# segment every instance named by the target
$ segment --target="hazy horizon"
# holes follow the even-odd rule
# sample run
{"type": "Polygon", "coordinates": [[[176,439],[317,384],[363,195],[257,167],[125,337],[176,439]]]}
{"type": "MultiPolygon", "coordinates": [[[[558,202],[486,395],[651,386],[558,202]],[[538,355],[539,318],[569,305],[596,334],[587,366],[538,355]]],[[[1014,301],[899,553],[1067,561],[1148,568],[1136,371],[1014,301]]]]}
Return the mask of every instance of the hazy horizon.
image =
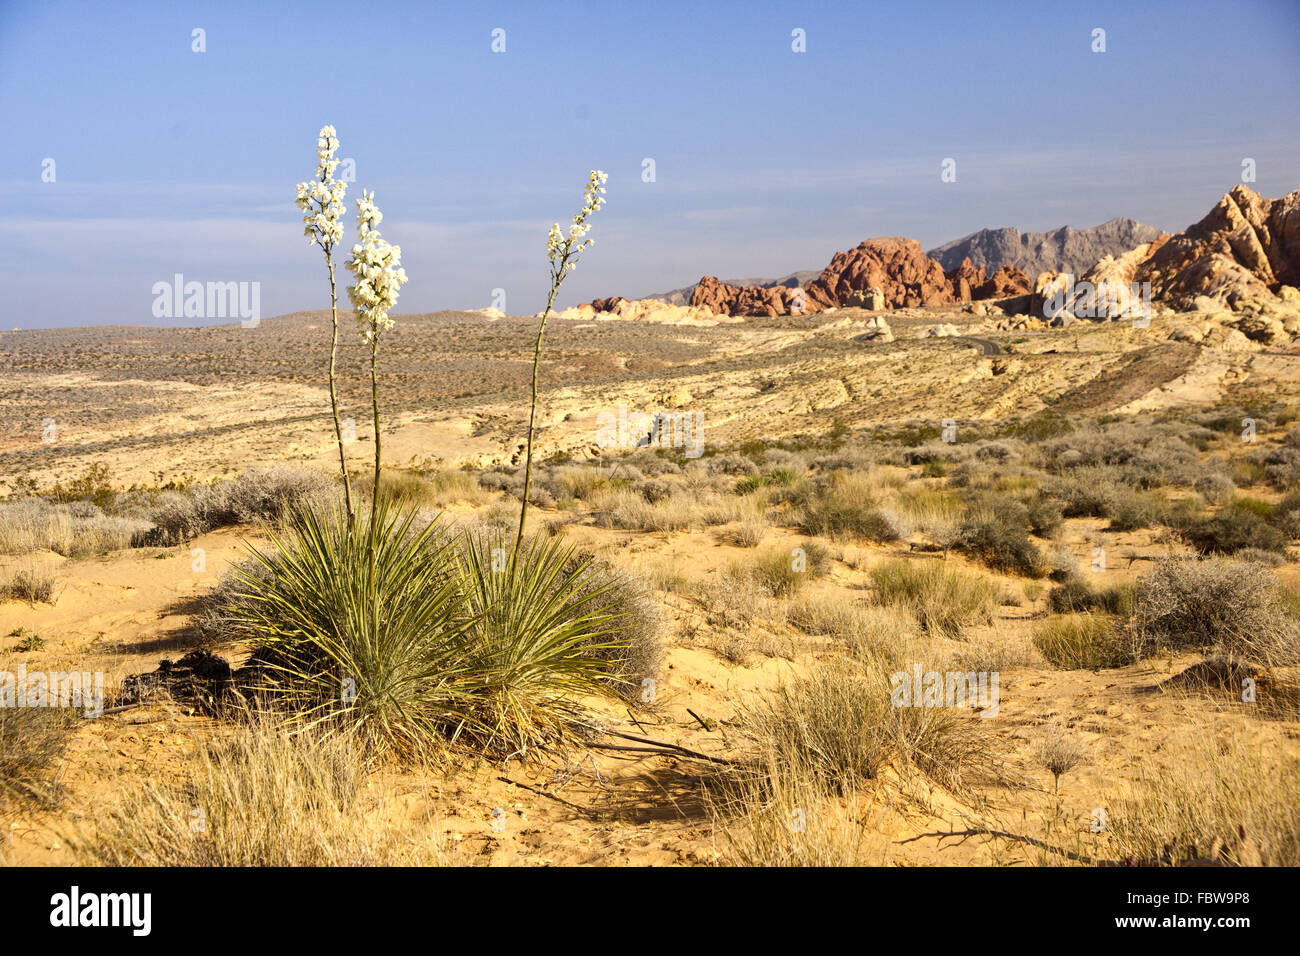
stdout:
{"type": "Polygon", "coordinates": [[[1173,233],[1198,220],[1240,177],[1244,157],[1256,161],[1255,191],[1273,198],[1300,187],[1300,132],[1295,121],[1300,81],[1300,10],[1292,3],[1256,0],[1224,16],[1213,3],[1088,4],[1086,9],[1027,10],[1016,4],[934,4],[923,18],[901,9],[725,3],[703,8],[677,3],[604,12],[585,5],[488,4],[469,10],[393,3],[364,46],[347,24],[351,6],[327,2],[284,9],[239,2],[101,8],[77,3],[9,3],[0,8],[0,236],[6,297],[0,328],[221,324],[229,319],[155,319],[152,287],[182,273],[187,281],[259,283],[262,317],[329,307],[322,256],[304,240],[292,187],[312,175],[316,131],[326,122],[337,126],[342,157],[356,160],[343,249],[351,245],[359,190],[375,190],[386,238],[402,245],[408,275],[397,313],[483,308],[504,288],[508,313],[532,314],[545,303],[545,231],[576,211],[589,168],[609,171],[608,204],[592,221],[596,244],[564,287],[560,307],[608,295],[639,296],[689,285],[702,275],[775,277],[825,265],[834,253],[872,236],[909,235],[928,249],[988,227],[1040,232],[1128,217],[1173,233]],[[1252,41],[1236,74],[1213,73],[1228,29],[1252,41]],[[957,182],[940,182],[941,162],[956,159],[957,182]],[[1106,52],[1092,53],[1094,28],[1106,30],[1106,52]],[[655,182],[641,181],[645,158],[655,160],[655,182]],[[192,51],[194,28],[204,29],[205,52],[192,51]],[[491,51],[497,28],[505,29],[505,53],[491,51]],[[55,161],[55,181],[41,181],[46,159],[55,161]],[[795,29],[804,31],[805,53],[792,50],[795,29]]]}

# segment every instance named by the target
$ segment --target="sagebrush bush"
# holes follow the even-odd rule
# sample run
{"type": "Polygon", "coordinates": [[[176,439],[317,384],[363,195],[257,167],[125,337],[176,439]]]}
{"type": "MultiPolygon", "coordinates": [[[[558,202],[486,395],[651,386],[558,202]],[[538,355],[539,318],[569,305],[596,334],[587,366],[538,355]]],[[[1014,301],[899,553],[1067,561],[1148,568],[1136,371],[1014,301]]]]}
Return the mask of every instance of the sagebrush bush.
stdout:
{"type": "Polygon", "coordinates": [[[571,601],[576,604],[590,593],[603,614],[610,618],[611,640],[593,636],[588,641],[592,654],[609,664],[609,677],[619,694],[638,700],[645,678],[658,678],[664,655],[664,635],[666,623],[662,608],[645,581],[633,573],[620,569],[588,552],[573,552],[566,560],[564,574],[566,578],[576,578],[571,601]]]}
{"type": "Polygon", "coordinates": [[[1161,493],[1150,491],[1138,491],[1122,486],[1104,508],[1104,516],[1109,519],[1109,531],[1131,531],[1155,526],[1165,522],[1169,508],[1167,500],[1161,493]]]}
{"type": "Polygon", "coordinates": [[[1300,659],[1300,625],[1286,613],[1285,596],[1273,571],[1257,563],[1209,558],[1197,560],[1166,560],[1139,582],[1134,595],[1134,614],[1139,636],[1151,648],[1193,649],[1235,656],[1263,664],[1291,664],[1300,659]]]}
{"type": "Polygon", "coordinates": [[[1269,523],[1268,519],[1249,506],[1234,502],[1223,508],[1213,517],[1193,522],[1180,530],[1182,537],[1203,555],[1230,555],[1247,548],[1269,551],[1284,552],[1288,542],[1286,535],[1269,523]]]}
{"type": "Polygon", "coordinates": [[[1050,569],[1040,550],[1030,539],[1028,533],[1028,511],[1020,503],[1008,500],[997,510],[984,505],[975,508],[960,527],[956,546],[962,551],[976,558],[992,569],[1036,578],[1045,576],[1050,569]],[[1012,503],[1020,507],[1012,509],[1012,503]]]}
{"type": "Polygon", "coordinates": [[[1097,588],[1086,578],[1078,574],[1066,578],[1061,584],[1053,587],[1048,595],[1048,606],[1051,611],[1060,614],[1066,614],[1090,611],[1100,611],[1108,614],[1125,616],[1132,613],[1134,586],[1129,584],[1118,584],[1097,588]]]}

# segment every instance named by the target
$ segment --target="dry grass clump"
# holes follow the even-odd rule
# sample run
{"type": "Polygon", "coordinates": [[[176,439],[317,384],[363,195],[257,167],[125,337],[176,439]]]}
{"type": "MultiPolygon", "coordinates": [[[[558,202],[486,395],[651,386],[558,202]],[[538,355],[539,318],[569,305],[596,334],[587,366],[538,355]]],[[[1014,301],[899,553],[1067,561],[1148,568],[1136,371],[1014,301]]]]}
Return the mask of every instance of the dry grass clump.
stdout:
{"type": "Polygon", "coordinates": [[[1138,657],[1136,643],[1116,619],[1108,615],[1086,612],[1050,617],[1038,623],[1034,629],[1032,640],[1035,647],[1051,664],[1064,669],[1095,669],[1123,667],[1134,662],[1138,657]]]}
{"type": "Polygon", "coordinates": [[[765,536],[771,526],[765,517],[756,514],[745,517],[733,527],[729,528],[720,534],[721,540],[741,547],[750,548],[757,547],[765,536]]]}
{"type": "Polygon", "coordinates": [[[0,580],[0,601],[11,600],[20,600],[33,605],[37,603],[53,603],[57,579],[54,573],[45,565],[38,561],[30,560],[11,570],[0,580]]]}
{"type": "Polygon", "coordinates": [[[888,605],[858,605],[840,595],[797,596],[791,603],[787,618],[790,624],[806,634],[833,638],[855,659],[888,662],[892,667],[901,665],[903,650],[919,637],[917,621],[906,608],[888,605]]]}
{"type": "Polygon", "coordinates": [[[848,867],[885,864],[888,858],[888,839],[868,829],[863,819],[865,810],[857,793],[839,794],[800,765],[788,766],[781,764],[774,753],[768,752],[753,771],[723,784],[713,802],[715,825],[722,835],[721,861],[726,865],[753,867],[848,867]]]}
{"type": "Polygon", "coordinates": [[[839,659],[818,666],[809,674],[782,685],[743,712],[743,721],[761,765],[775,764],[819,781],[837,793],[847,793],[878,776],[885,765],[893,765],[901,771],[917,770],[944,786],[959,789],[968,773],[985,757],[982,744],[968,720],[957,713],[955,708],[893,706],[889,664],[878,661],[850,661],[839,659]]]}
{"type": "Polygon", "coordinates": [[[896,482],[882,469],[874,468],[868,472],[834,471],[823,477],[801,481],[789,492],[797,524],[805,533],[841,539],[855,538],[878,542],[896,541],[907,535],[908,529],[896,513],[880,506],[880,493],[896,482]]]}
{"type": "Polygon", "coordinates": [[[345,736],[292,735],[268,719],[256,719],[198,752],[178,783],[146,783],[142,789],[124,790],[116,802],[99,809],[93,821],[94,837],[74,841],[74,849],[82,863],[112,866],[353,866],[438,865],[448,861],[427,820],[410,827],[396,821],[381,799],[367,794],[364,752],[345,736]]]}
{"type": "Polygon", "coordinates": [[[10,554],[46,550],[74,558],[130,547],[134,538],[149,527],[147,521],[108,515],[91,502],[75,502],[68,504],[53,504],[40,498],[24,498],[14,501],[0,503],[0,553],[10,554]]]}
{"type": "Polygon", "coordinates": [[[830,567],[830,554],[824,546],[814,541],[805,541],[792,548],[781,546],[770,549],[755,556],[751,568],[755,580],[769,593],[778,598],[790,597],[810,580],[825,574],[830,567]]]}
{"type": "MultiPolygon", "coordinates": [[[[30,799],[47,804],[53,801],[57,788],[53,768],[64,751],[77,723],[79,713],[70,708],[54,707],[8,707],[0,707],[0,807],[17,800],[30,799]]],[[[9,671],[11,666],[6,663],[0,670],[9,671]]]]}
{"type": "Polygon", "coordinates": [[[1290,665],[1300,660],[1300,623],[1288,611],[1287,597],[1274,572],[1258,563],[1213,558],[1192,560],[1166,560],[1140,581],[1134,596],[1134,613],[1138,636],[1151,648],[1196,649],[1263,664],[1290,665]]]}
{"type": "Polygon", "coordinates": [[[965,572],[943,561],[894,559],[875,566],[870,572],[877,603],[900,606],[907,609],[926,632],[934,636],[958,637],[966,628],[992,622],[997,600],[997,588],[993,582],[982,576],[965,572]]]}
{"type": "Polygon", "coordinates": [[[1232,866],[1300,866],[1300,758],[1279,747],[1261,747],[1257,741],[1237,732],[1216,740],[1215,734],[1203,731],[1186,734],[1176,757],[1157,766],[1153,761],[1143,766],[1136,784],[1109,802],[1107,835],[1119,858],[1130,863],[1179,865],[1211,863],[1232,866]]]}
{"type": "Polygon", "coordinates": [[[613,488],[596,491],[589,500],[597,526],[627,530],[658,532],[669,532],[688,529],[696,523],[698,506],[694,498],[688,494],[680,492],[653,503],[637,492],[627,488],[613,488]]]}
{"type": "Polygon", "coordinates": [[[461,470],[446,470],[423,474],[389,468],[381,474],[380,493],[389,497],[396,503],[411,506],[431,505],[442,508],[452,504],[466,503],[475,506],[486,504],[495,496],[483,487],[472,473],[461,470]]]}

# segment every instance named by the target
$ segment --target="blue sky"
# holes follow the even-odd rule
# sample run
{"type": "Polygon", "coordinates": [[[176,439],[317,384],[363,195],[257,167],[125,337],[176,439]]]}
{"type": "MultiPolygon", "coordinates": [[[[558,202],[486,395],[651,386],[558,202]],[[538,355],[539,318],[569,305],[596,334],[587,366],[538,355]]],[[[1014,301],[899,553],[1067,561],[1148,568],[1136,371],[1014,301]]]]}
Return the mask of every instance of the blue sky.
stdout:
{"type": "Polygon", "coordinates": [[[608,204],[592,222],[596,244],[562,290],[561,305],[613,294],[640,295],[686,284],[704,274],[753,277],[817,267],[866,237],[902,234],[932,246],[986,226],[1085,227],[1122,214],[1174,231],[1199,218],[1240,177],[1243,157],[1256,160],[1258,191],[1274,197],[1300,186],[1300,5],[1294,1],[1115,3],[486,3],[0,2],[0,328],[101,324],[197,324],[152,317],[152,285],[182,272],[187,280],[260,282],[263,316],[328,305],[321,254],[303,239],[292,187],[312,175],[316,131],[332,122],[357,171],[348,206],[362,187],[376,191],[386,237],[402,245],[408,275],[399,312],[484,307],[501,287],[510,313],[532,313],[545,302],[547,228],[576,212],[589,168],[609,171],[608,204]],[[940,163],[955,158],[957,182],[940,182],[940,163]],[[1092,30],[1106,30],[1106,53],[1092,53],[1092,30]],[[192,52],[192,29],[205,30],[206,53],[192,52]],[[795,28],[806,31],[806,53],[791,51],[795,28]],[[645,157],[655,160],[656,182],[641,182],[645,157]],[[505,29],[505,53],[490,50],[495,28],[505,29]],[[54,159],[56,180],[41,182],[44,159],[54,159]]]}

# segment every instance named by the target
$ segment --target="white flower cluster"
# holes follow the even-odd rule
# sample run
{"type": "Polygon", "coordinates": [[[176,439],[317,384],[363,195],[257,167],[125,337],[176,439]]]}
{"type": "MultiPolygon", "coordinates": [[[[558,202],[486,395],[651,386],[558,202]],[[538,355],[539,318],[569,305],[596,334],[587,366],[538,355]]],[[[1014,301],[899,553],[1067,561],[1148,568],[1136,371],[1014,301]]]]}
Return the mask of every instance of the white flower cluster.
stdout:
{"type": "Polygon", "coordinates": [[[400,286],[408,280],[400,262],[401,248],[385,241],[376,227],[382,220],[382,214],[374,203],[373,192],[363,192],[361,199],[357,200],[359,242],[352,247],[352,255],[346,265],[356,278],[356,284],[348,288],[348,293],[362,327],[361,334],[366,341],[371,341],[378,332],[392,329],[393,323],[387,314],[398,298],[400,286]]]}
{"type": "Polygon", "coordinates": [[[309,183],[305,182],[297,184],[296,206],[304,212],[304,233],[309,239],[309,244],[319,244],[327,251],[342,238],[343,228],[341,220],[345,210],[346,183],[332,179],[339,163],[334,157],[339,145],[335,129],[331,124],[321,128],[317,146],[318,163],[316,169],[317,179],[309,183]]]}
{"type": "Polygon", "coordinates": [[[578,256],[593,243],[593,239],[584,239],[590,228],[587,218],[597,211],[606,201],[603,194],[607,191],[604,186],[608,178],[604,171],[591,170],[584,194],[584,202],[581,212],[575,215],[565,238],[558,223],[553,224],[548,235],[547,250],[553,273],[559,278],[576,267],[578,256]]]}

